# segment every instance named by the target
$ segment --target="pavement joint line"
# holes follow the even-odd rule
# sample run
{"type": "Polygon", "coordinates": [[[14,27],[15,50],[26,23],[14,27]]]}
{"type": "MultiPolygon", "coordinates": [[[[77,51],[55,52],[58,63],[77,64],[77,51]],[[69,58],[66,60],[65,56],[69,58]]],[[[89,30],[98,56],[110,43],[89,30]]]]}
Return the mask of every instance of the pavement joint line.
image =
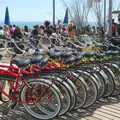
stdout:
{"type": "Polygon", "coordinates": [[[107,106],[105,107],[113,109],[119,111],[120,111],[120,108],[112,105],[111,106],[107,106]]]}
{"type": "Polygon", "coordinates": [[[102,106],[101,108],[105,110],[107,110],[111,112],[113,112],[117,114],[120,114],[120,111],[106,107],[107,106],[102,106]]]}
{"type": "Polygon", "coordinates": [[[120,120],[120,115],[112,112],[110,111],[105,110],[101,109],[98,109],[100,110],[96,110],[101,112],[107,114],[110,116],[114,116],[112,117],[119,118],[120,120]]]}
{"type": "Polygon", "coordinates": [[[99,120],[113,120],[110,118],[108,118],[99,114],[95,114],[92,116],[97,117],[102,119],[99,120]]]}
{"type": "Polygon", "coordinates": [[[93,116],[87,116],[89,117],[84,117],[88,120],[102,120],[98,118],[93,116]]]}
{"type": "Polygon", "coordinates": [[[109,115],[99,111],[97,111],[91,116],[100,117],[103,119],[101,120],[111,120],[115,118],[115,117],[109,115]]]}

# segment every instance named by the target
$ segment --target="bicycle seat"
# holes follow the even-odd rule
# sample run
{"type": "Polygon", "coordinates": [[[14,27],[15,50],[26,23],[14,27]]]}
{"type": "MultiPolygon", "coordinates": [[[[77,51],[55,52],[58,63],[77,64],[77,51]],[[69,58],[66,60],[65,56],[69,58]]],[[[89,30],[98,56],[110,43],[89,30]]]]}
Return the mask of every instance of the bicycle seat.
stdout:
{"type": "Polygon", "coordinates": [[[105,54],[109,56],[110,55],[120,55],[120,51],[109,51],[105,53],[105,54]]]}
{"type": "Polygon", "coordinates": [[[76,57],[76,60],[79,60],[83,58],[84,57],[80,54],[79,53],[76,57]]]}
{"type": "Polygon", "coordinates": [[[40,63],[43,59],[44,57],[41,55],[37,56],[35,56],[31,58],[31,64],[35,64],[40,63]]]}
{"type": "Polygon", "coordinates": [[[72,52],[64,52],[61,54],[61,58],[65,58],[69,57],[74,53],[72,52]]]}
{"type": "Polygon", "coordinates": [[[102,53],[100,54],[95,54],[95,57],[98,58],[102,58],[106,55],[102,53]]]}
{"type": "Polygon", "coordinates": [[[53,53],[54,52],[49,52],[49,56],[54,59],[61,57],[62,53],[61,52],[57,52],[53,53]]]}
{"type": "Polygon", "coordinates": [[[110,45],[109,48],[109,50],[114,51],[120,51],[120,47],[112,45],[110,45]]]}
{"type": "Polygon", "coordinates": [[[44,58],[44,60],[43,58],[39,64],[40,68],[42,68],[47,64],[49,59],[48,58],[44,58]]]}
{"type": "Polygon", "coordinates": [[[81,54],[83,55],[81,56],[86,57],[91,57],[95,54],[91,53],[85,52],[81,54]]]}
{"type": "Polygon", "coordinates": [[[12,63],[17,65],[19,67],[24,67],[28,66],[31,62],[31,59],[27,59],[21,60],[14,59],[12,62],[12,63]]]}
{"type": "Polygon", "coordinates": [[[76,58],[76,56],[73,56],[69,58],[64,61],[65,64],[69,64],[73,62],[75,62],[76,58]]]}

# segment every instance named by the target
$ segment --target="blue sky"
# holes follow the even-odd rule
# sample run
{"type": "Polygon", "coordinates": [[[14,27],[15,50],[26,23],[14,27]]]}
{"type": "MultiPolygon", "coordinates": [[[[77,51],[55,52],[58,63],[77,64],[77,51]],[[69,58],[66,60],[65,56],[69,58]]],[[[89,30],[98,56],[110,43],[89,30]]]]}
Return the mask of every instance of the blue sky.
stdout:
{"type": "MultiPolygon", "coordinates": [[[[52,22],[52,0],[0,0],[0,21],[4,21],[5,11],[6,6],[10,7],[9,8],[10,15],[11,21],[41,21],[41,22],[45,20],[51,20],[52,22]]],[[[56,19],[60,19],[63,20],[65,13],[65,9],[66,9],[62,2],[62,0],[56,0],[56,19]]],[[[91,13],[89,17],[90,21],[95,20],[94,17],[93,13],[91,13]]],[[[113,2],[115,5],[116,7],[116,3],[120,0],[113,0],[113,2]]],[[[108,1],[110,0],[106,0],[108,1]]]]}
{"type": "MultiPolygon", "coordinates": [[[[16,21],[40,21],[49,20],[47,19],[52,20],[52,0],[0,0],[0,21],[3,21],[4,19],[5,9],[7,5],[9,7],[9,11],[11,20],[16,21]]],[[[62,2],[60,1],[62,0],[56,0],[56,19],[63,19],[64,17],[65,12],[65,8],[62,2]]]]}

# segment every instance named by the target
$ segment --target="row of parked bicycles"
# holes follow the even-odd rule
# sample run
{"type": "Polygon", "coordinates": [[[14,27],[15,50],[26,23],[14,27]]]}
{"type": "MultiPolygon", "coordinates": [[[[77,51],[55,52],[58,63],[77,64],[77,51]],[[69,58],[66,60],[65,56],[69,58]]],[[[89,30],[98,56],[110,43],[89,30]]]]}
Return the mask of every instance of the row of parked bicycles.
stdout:
{"type": "MultiPolygon", "coordinates": [[[[50,37],[42,36],[37,39],[28,40],[1,40],[1,47],[9,53],[10,57],[10,63],[7,65],[0,64],[0,85],[1,99],[4,103],[3,95],[9,98],[7,100],[8,104],[7,109],[3,111],[3,114],[6,114],[18,104],[22,104],[27,112],[29,114],[33,117],[40,119],[49,119],[66,114],[68,112],[79,109],[85,109],[91,106],[98,100],[102,98],[117,96],[120,94],[120,65],[119,61],[120,57],[120,48],[109,43],[110,42],[105,40],[103,41],[93,40],[87,40],[87,43],[90,41],[88,45],[83,39],[69,38],[61,36],[52,36],[50,37]],[[9,87],[8,92],[4,88],[6,82],[9,87]],[[43,44],[44,40],[49,41],[43,44]],[[45,46],[46,48],[42,47],[45,46]]],[[[1,59],[3,57],[1,54],[1,59]]]]}

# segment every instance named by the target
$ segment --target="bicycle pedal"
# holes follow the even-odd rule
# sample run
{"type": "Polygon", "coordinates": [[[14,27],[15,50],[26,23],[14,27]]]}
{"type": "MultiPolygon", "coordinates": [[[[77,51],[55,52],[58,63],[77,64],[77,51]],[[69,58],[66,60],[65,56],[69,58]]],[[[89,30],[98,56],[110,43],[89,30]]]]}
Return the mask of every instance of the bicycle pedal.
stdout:
{"type": "Polygon", "coordinates": [[[8,107],[7,110],[6,108],[3,112],[3,115],[8,115],[10,110],[8,107]]]}
{"type": "Polygon", "coordinates": [[[16,101],[15,103],[14,103],[10,105],[10,109],[14,109],[16,107],[17,103],[16,101]]]}
{"type": "Polygon", "coordinates": [[[14,102],[10,100],[8,105],[8,109],[14,109],[17,104],[17,102],[14,102]]]}

